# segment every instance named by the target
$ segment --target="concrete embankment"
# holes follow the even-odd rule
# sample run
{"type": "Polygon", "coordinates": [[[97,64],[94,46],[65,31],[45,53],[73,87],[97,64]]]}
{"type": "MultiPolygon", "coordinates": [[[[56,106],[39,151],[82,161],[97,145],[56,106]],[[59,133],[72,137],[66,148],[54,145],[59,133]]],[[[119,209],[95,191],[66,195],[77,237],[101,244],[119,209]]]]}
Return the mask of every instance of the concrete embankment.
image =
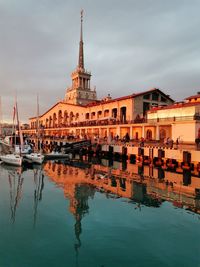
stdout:
{"type": "Polygon", "coordinates": [[[154,147],[145,146],[143,147],[133,146],[128,144],[120,145],[114,145],[103,144],[101,147],[101,152],[102,156],[107,157],[112,157],[117,160],[127,159],[130,160],[130,163],[140,163],[148,165],[159,166],[169,169],[173,171],[178,171],[182,172],[184,170],[188,170],[192,171],[196,174],[200,173],[200,151],[194,150],[188,150],[176,148],[154,147]]]}

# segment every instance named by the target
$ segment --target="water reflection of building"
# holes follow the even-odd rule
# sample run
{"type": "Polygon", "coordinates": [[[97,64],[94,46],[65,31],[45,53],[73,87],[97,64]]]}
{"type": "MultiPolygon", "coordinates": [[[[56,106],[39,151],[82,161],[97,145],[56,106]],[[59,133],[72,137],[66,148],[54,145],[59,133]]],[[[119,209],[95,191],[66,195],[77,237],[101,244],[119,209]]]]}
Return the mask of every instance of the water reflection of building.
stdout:
{"type": "Polygon", "coordinates": [[[75,192],[74,199],[70,199],[70,210],[73,214],[75,219],[75,222],[74,229],[77,242],[75,245],[75,249],[77,253],[81,245],[80,235],[82,231],[81,221],[85,214],[87,214],[89,211],[88,199],[94,195],[94,188],[86,184],[77,184],[75,188],[75,192]]]}
{"type": "MultiPolygon", "coordinates": [[[[136,164],[127,164],[127,169],[122,171],[122,163],[114,162],[113,167],[111,167],[100,165],[92,165],[92,167],[88,169],[80,169],[76,167],[64,165],[65,164],[51,163],[50,162],[45,165],[44,169],[48,175],[52,180],[63,188],[65,196],[70,199],[70,211],[75,215],[78,207],[77,200],[77,193],[76,189],[81,185],[86,186],[92,186],[95,190],[106,193],[106,197],[123,197],[148,206],[158,207],[165,200],[172,202],[175,206],[186,207],[196,212],[200,213],[200,202],[199,198],[200,186],[200,180],[198,177],[190,176],[180,173],[165,172],[161,169],[155,169],[148,166],[139,166],[136,164]]],[[[88,196],[91,195],[87,193],[88,196]]]]}
{"type": "Polygon", "coordinates": [[[75,220],[74,229],[76,240],[74,247],[77,254],[78,250],[81,246],[81,241],[80,236],[82,232],[82,220],[85,215],[89,212],[89,207],[88,202],[89,198],[94,196],[95,191],[93,186],[88,182],[90,172],[86,169],[80,169],[76,167],[70,166],[49,161],[44,167],[45,171],[52,180],[61,187],[63,188],[65,197],[69,199],[69,210],[73,215],[75,220]]]}

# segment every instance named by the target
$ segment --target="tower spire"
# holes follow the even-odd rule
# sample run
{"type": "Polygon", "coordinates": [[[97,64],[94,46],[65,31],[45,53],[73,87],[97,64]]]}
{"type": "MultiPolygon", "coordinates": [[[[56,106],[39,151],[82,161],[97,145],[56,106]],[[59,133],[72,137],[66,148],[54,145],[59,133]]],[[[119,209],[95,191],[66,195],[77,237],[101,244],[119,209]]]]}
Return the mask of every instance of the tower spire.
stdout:
{"type": "Polygon", "coordinates": [[[78,67],[82,69],[84,69],[84,58],[83,43],[83,25],[82,27],[83,21],[83,10],[82,8],[80,15],[81,13],[81,22],[80,35],[79,50],[79,58],[78,67]]]}

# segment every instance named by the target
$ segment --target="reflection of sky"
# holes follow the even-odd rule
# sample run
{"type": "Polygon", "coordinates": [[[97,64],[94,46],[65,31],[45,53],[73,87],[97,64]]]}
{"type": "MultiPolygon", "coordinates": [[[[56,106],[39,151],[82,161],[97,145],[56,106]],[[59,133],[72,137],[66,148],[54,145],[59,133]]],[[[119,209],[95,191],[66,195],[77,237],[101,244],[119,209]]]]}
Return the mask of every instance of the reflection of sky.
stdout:
{"type": "MultiPolygon", "coordinates": [[[[183,265],[184,266],[191,266],[191,261],[194,252],[191,252],[187,245],[187,238],[191,239],[192,235],[195,240],[191,240],[191,247],[198,253],[198,243],[196,235],[200,235],[198,230],[199,224],[198,216],[193,214],[189,214],[184,210],[172,208],[172,204],[166,202],[159,208],[149,208],[142,205],[141,212],[139,209],[135,209],[135,205],[129,205],[122,199],[106,201],[103,219],[99,210],[105,200],[102,201],[103,195],[96,196],[95,201],[96,202],[90,201],[90,214],[93,214],[93,222],[87,226],[87,229],[90,233],[95,231],[95,229],[99,229],[99,233],[105,232],[105,250],[109,251],[107,255],[109,262],[109,255],[112,258],[119,247],[119,242],[124,241],[124,245],[121,249],[121,255],[124,255],[126,248],[131,246],[131,253],[124,261],[124,266],[129,266],[128,263],[131,257],[134,262],[142,262],[146,264],[140,266],[181,266],[181,260],[183,265]],[[109,248],[110,247],[109,240],[113,235],[112,231],[115,231],[114,242],[111,254],[109,248]],[[194,234],[191,226],[192,224],[197,231],[194,234]],[[123,241],[121,240],[121,232],[123,235],[123,241]],[[125,228],[122,228],[122,223],[125,228]],[[112,214],[110,211],[112,208],[112,214]]],[[[101,238],[100,234],[97,233],[93,241],[97,243],[101,238]]],[[[196,264],[199,264],[200,260],[200,256],[196,256],[196,264]]],[[[100,247],[92,249],[94,254],[100,247]]],[[[117,261],[114,263],[120,265],[117,261]]]]}
{"type": "MultiPolygon", "coordinates": [[[[199,246],[198,241],[200,237],[198,215],[190,213],[183,209],[175,209],[169,202],[163,202],[160,208],[146,207],[142,205],[141,209],[136,209],[137,204],[131,203],[126,199],[121,198],[119,199],[107,198],[105,194],[97,192],[92,198],[88,196],[88,211],[82,218],[81,246],[79,250],[78,257],[79,266],[83,267],[90,266],[94,267],[105,266],[125,267],[134,266],[198,266],[199,260],[199,246]]],[[[24,178],[22,198],[17,209],[15,224],[10,224],[9,204],[9,188],[7,176],[7,172],[0,167],[0,233],[1,237],[0,241],[1,261],[2,266],[47,266],[51,267],[56,266],[62,267],[66,266],[75,267],[76,263],[74,247],[76,240],[74,229],[75,220],[73,215],[69,212],[69,200],[64,197],[63,190],[54,183],[50,182],[49,176],[44,178],[44,187],[42,200],[38,206],[37,223],[34,229],[33,224],[34,202],[34,191],[33,170],[26,171],[22,174],[24,178]],[[5,207],[9,210],[6,212],[5,207]]],[[[83,184],[81,192],[88,192],[88,189],[83,184]]],[[[84,197],[83,194],[75,194],[77,198],[84,197]]]]}
{"type": "Polygon", "coordinates": [[[193,0],[192,4],[186,0],[173,0],[162,2],[158,0],[140,1],[126,0],[126,4],[120,0],[100,1],[86,1],[82,3],[75,1],[40,1],[36,2],[32,0],[0,0],[0,30],[1,34],[0,51],[0,84],[4,115],[4,119],[11,119],[13,100],[17,89],[21,118],[25,120],[36,113],[36,105],[33,100],[36,99],[36,92],[40,92],[41,113],[46,110],[57,101],[64,97],[65,88],[71,84],[70,74],[77,64],[79,33],[79,13],[81,8],[85,9],[84,28],[85,65],[93,73],[92,84],[97,86],[98,97],[102,97],[109,92],[114,97],[125,95],[157,87],[163,90],[177,100],[187,96],[189,92],[194,95],[199,87],[200,80],[199,75],[199,47],[200,43],[199,32],[199,12],[200,4],[198,0],[193,0]]]}

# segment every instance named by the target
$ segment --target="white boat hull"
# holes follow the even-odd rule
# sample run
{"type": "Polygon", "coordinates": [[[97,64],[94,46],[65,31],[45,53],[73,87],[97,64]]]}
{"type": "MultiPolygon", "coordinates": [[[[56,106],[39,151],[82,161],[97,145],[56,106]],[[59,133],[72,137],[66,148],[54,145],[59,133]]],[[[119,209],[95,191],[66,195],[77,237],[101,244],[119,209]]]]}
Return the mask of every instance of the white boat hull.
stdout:
{"type": "Polygon", "coordinates": [[[22,164],[22,157],[18,156],[20,155],[10,154],[8,154],[0,157],[1,159],[4,163],[16,166],[21,166],[22,164]]]}
{"type": "Polygon", "coordinates": [[[57,153],[56,152],[54,153],[45,154],[45,159],[71,159],[70,155],[69,154],[57,153]]]}
{"type": "Polygon", "coordinates": [[[44,160],[44,156],[42,154],[38,153],[33,153],[25,155],[25,157],[35,163],[42,164],[44,160]]]}

